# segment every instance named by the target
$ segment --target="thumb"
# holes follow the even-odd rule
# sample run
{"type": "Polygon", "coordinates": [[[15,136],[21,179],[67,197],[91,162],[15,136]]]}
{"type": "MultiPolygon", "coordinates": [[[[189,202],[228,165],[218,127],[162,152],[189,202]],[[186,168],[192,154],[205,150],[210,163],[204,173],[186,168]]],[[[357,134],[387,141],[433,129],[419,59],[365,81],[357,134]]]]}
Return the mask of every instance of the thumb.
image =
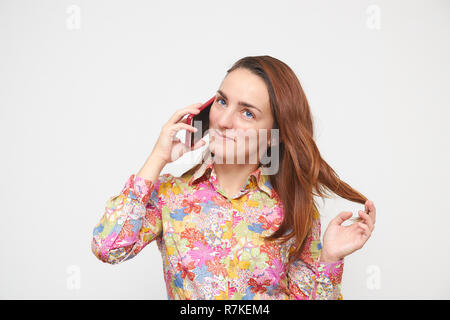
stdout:
{"type": "Polygon", "coordinates": [[[196,142],[192,148],[190,150],[192,151],[197,149],[205,145],[207,143],[202,139],[200,139],[200,140],[196,142]]]}
{"type": "Polygon", "coordinates": [[[352,217],[353,213],[350,211],[344,211],[340,213],[331,221],[330,220],[330,224],[339,225],[340,225],[346,220],[352,217]]]}

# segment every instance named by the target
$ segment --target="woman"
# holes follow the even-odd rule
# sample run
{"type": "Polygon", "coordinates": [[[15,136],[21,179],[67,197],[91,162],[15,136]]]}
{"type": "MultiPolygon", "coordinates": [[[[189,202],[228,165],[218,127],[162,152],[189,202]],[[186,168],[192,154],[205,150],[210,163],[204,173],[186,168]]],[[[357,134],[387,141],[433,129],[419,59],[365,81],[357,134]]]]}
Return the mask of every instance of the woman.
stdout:
{"type": "Polygon", "coordinates": [[[136,256],[146,245],[155,240],[162,255],[164,274],[169,299],[342,299],[341,286],[344,257],[361,248],[371,235],[374,228],[376,211],[374,204],[339,178],[333,170],[322,158],[313,139],[313,123],[307,99],[295,74],[286,64],[270,56],[250,56],[238,60],[227,72],[210,109],[209,124],[210,143],[201,162],[179,177],[160,173],[166,164],[176,160],[185,153],[203,147],[206,141],[200,140],[190,149],[174,136],[181,129],[196,131],[182,119],[189,113],[198,115],[200,104],[194,104],[177,111],[162,128],[161,133],[150,155],[138,173],[129,178],[120,194],[109,199],[103,216],[93,232],[92,251],[102,261],[115,264],[136,256]],[[329,191],[349,200],[363,204],[365,208],[351,225],[343,227],[342,223],[352,217],[352,212],[342,212],[330,222],[321,243],[320,217],[313,196],[326,197],[325,191],[329,191]],[[262,155],[270,152],[273,162],[279,161],[278,171],[265,175],[262,155]],[[257,144],[246,144],[245,135],[249,132],[256,132],[257,144]],[[272,154],[273,146],[277,147],[278,153],[272,154]],[[258,161],[249,161],[255,154],[258,161]]]}

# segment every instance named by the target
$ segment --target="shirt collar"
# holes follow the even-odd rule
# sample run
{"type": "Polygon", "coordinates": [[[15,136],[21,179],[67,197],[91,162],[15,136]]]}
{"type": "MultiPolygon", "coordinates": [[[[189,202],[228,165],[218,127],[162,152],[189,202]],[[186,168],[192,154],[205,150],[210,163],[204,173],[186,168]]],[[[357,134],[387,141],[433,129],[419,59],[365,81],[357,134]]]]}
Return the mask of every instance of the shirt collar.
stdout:
{"type": "MultiPolygon", "coordinates": [[[[269,177],[261,172],[262,169],[261,164],[259,167],[249,174],[248,178],[243,190],[241,190],[241,195],[246,190],[250,189],[253,185],[257,187],[262,191],[268,194],[272,199],[274,196],[274,190],[270,182],[269,177]]],[[[193,174],[189,180],[188,183],[190,186],[197,183],[202,180],[201,178],[203,177],[207,179],[215,186],[217,186],[217,179],[213,164],[214,163],[213,158],[209,152],[208,152],[204,161],[201,165],[193,174]]]]}

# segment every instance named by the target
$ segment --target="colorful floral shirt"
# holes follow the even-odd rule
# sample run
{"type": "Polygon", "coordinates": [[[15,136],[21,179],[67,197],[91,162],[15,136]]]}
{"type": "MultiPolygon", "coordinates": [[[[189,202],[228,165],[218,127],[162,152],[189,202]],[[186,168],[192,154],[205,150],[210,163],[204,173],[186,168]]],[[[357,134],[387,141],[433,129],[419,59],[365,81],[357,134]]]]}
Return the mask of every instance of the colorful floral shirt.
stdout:
{"type": "Polygon", "coordinates": [[[268,176],[262,173],[260,167],[250,174],[247,181],[238,194],[229,197],[219,185],[211,158],[207,158],[195,173],[176,177],[168,173],[160,175],[157,181],[151,181],[131,174],[120,193],[107,201],[104,214],[93,231],[92,251],[98,259],[106,263],[115,264],[134,258],[145,246],[155,240],[162,257],[164,276],[169,299],[342,299],[341,284],[344,260],[327,263],[320,261],[321,240],[320,216],[317,211],[314,226],[300,259],[287,267],[289,250],[293,248],[293,239],[283,244],[265,241],[261,238],[275,232],[283,218],[283,207],[276,191],[272,188],[268,176]]]}

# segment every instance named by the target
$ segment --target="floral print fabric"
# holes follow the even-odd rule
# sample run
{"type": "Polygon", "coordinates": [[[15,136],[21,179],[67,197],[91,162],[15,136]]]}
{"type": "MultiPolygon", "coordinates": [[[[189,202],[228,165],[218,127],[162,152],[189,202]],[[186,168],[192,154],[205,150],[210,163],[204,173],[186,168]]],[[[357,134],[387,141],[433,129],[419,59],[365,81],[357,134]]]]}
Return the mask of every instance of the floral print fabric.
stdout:
{"type": "Polygon", "coordinates": [[[287,259],[293,243],[292,239],[284,244],[263,241],[262,237],[273,233],[283,220],[283,206],[267,175],[262,174],[260,167],[250,174],[246,183],[237,195],[229,196],[223,191],[218,183],[213,164],[209,157],[194,174],[177,177],[167,173],[162,175],[154,182],[131,174],[121,192],[107,201],[104,214],[93,230],[92,251],[98,259],[106,263],[115,264],[134,258],[145,246],[155,240],[161,254],[168,299],[342,299],[341,284],[343,269],[343,260],[331,263],[320,262],[320,218],[317,212],[314,227],[307,241],[301,258],[287,268],[287,259]]]}

